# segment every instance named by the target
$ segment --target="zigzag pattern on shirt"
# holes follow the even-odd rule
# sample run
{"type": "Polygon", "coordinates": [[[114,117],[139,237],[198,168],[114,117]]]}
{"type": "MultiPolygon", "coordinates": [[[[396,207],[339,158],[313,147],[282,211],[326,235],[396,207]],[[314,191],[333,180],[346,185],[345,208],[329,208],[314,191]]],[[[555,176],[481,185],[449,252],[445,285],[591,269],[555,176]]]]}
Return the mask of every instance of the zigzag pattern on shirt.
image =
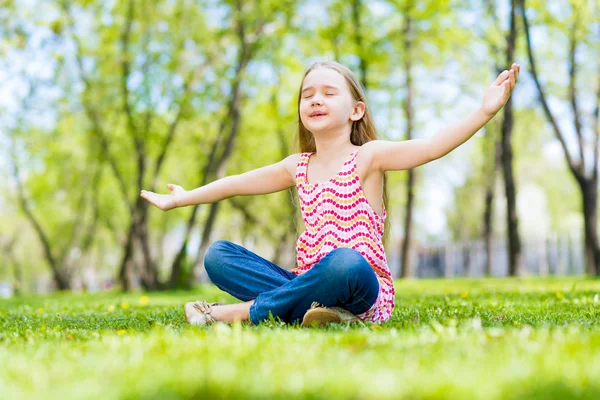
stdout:
{"type": "Polygon", "coordinates": [[[371,228],[373,232],[382,231],[382,228],[372,216],[368,209],[359,209],[349,215],[349,213],[343,213],[345,211],[340,210],[342,213],[339,213],[332,209],[323,210],[321,207],[321,210],[317,209],[313,210],[311,213],[304,211],[306,217],[304,221],[307,227],[316,228],[319,223],[319,219],[325,217],[332,218],[340,223],[340,224],[354,220],[359,217],[366,218],[371,228]],[[314,216],[319,218],[312,218],[314,216]]]}
{"type": "Polygon", "coordinates": [[[346,210],[350,210],[354,208],[359,208],[358,206],[363,203],[367,205],[370,208],[372,208],[368,202],[368,201],[362,192],[352,196],[352,197],[341,194],[325,193],[321,196],[307,201],[304,207],[305,211],[309,212],[313,210],[319,203],[326,203],[334,205],[339,208],[346,210]]]}
{"type": "Polygon", "coordinates": [[[388,268],[384,250],[382,245],[374,241],[367,235],[356,235],[347,240],[342,238],[335,232],[329,232],[314,240],[307,240],[301,236],[297,243],[298,259],[306,263],[310,260],[319,257],[322,249],[327,246],[333,249],[341,247],[345,247],[352,248],[360,252],[360,250],[370,250],[370,253],[365,254],[365,258],[369,261],[373,268],[378,270],[378,274],[392,278],[388,268]]]}
{"type": "Polygon", "coordinates": [[[327,183],[332,183],[339,187],[350,186],[346,183],[350,182],[354,183],[359,180],[355,173],[355,167],[353,169],[345,173],[338,173],[335,177],[330,179],[326,181],[314,183],[307,183],[305,173],[297,176],[302,179],[302,183],[304,184],[304,191],[314,191],[314,187],[323,185],[327,183]]]}
{"type": "MultiPolygon", "coordinates": [[[[344,210],[350,210],[353,208],[344,208],[340,206],[351,206],[356,202],[365,204],[369,209],[374,211],[373,208],[368,201],[365,196],[359,184],[357,189],[347,193],[340,192],[331,187],[323,187],[321,191],[316,196],[306,196],[305,199],[304,211],[308,213],[314,213],[314,210],[320,202],[323,202],[333,204],[344,210]]],[[[382,217],[377,213],[373,212],[377,220],[381,221],[382,217]]],[[[384,214],[385,212],[385,205],[382,200],[382,208],[384,214]]]]}
{"type": "Polygon", "coordinates": [[[303,250],[308,255],[313,255],[319,252],[318,250],[314,251],[315,247],[317,249],[324,245],[328,245],[338,247],[345,247],[354,248],[355,245],[362,244],[369,247],[376,257],[385,262],[385,256],[378,244],[366,235],[358,235],[349,239],[344,239],[334,232],[330,232],[325,234],[314,240],[309,241],[301,237],[298,240],[298,250],[303,250]]]}
{"type": "Polygon", "coordinates": [[[297,240],[297,267],[291,271],[296,274],[301,274],[309,270],[333,249],[341,247],[347,247],[355,249],[369,262],[380,283],[380,292],[371,309],[357,316],[361,319],[376,322],[383,322],[389,318],[393,309],[395,296],[392,277],[387,262],[382,240],[386,215],[385,205],[382,201],[382,216],[377,214],[366,198],[357,173],[356,156],[359,152],[353,152],[340,171],[331,179],[313,184],[307,182],[307,169],[310,159],[311,153],[303,153],[298,163],[296,180],[303,218],[306,228],[297,240]]]}
{"type": "Polygon", "coordinates": [[[336,230],[342,232],[351,232],[355,229],[362,227],[366,229],[369,233],[373,233],[371,230],[372,226],[367,216],[361,215],[357,216],[351,221],[345,222],[341,221],[337,218],[330,215],[325,215],[322,221],[319,222],[315,229],[307,229],[306,237],[315,238],[320,230],[324,229],[327,225],[331,225],[336,230]]]}

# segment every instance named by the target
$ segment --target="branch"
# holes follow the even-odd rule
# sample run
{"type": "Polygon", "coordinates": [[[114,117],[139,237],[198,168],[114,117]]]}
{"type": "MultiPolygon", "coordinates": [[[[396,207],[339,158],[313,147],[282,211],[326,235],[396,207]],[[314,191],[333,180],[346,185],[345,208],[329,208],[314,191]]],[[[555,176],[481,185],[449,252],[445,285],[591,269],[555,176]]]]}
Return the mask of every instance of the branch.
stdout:
{"type": "Polygon", "coordinates": [[[531,67],[532,74],[539,94],[540,101],[546,116],[551,124],[554,132],[562,147],[570,169],[575,176],[582,179],[584,175],[581,167],[581,163],[576,163],[568,150],[564,136],[559,127],[550,109],[545,96],[544,90],[539,80],[536,68],[535,60],[532,48],[528,21],[525,10],[525,0],[519,0],[521,5],[528,55],[531,67]]]}
{"type": "MultiPolygon", "coordinates": [[[[81,193],[81,196],[77,205],[73,225],[74,225],[70,233],[70,236],[58,259],[62,265],[66,259],[67,255],[69,251],[73,246],[76,240],[80,235],[81,228],[83,225],[77,222],[82,220],[86,210],[87,198],[88,191],[84,189],[81,193]]],[[[89,173],[88,173],[81,187],[85,188],[89,188],[89,173]]]]}
{"type": "MultiPolygon", "coordinates": [[[[133,206],[127,194],[127,187],[124,181],[123,177],[118,168],[116,160],[110,151],[107,137],[102,128],[96,111],[84,94],[83,99],[83,104],[86,113],[92,124],[93,132],[99,137],[103,152],[108,161],[112,171],[118,182],[122,195],[131,215],[133,214],[133,206]]],[[[71,36],[75,45],[75,53],[76,63],[80,77],[84,84],[87,92],[91,91],[91,84],[84,72],[82,57],[80,50],[81,44],[73,32],[71,36]]],[[[69,28],[71,31],[74,24],[72,15],[70,14],[67,3],[63,3],[63,9],[70,23],[69,28]]]]}
{"type": "MultiPolygon", "coordinates": [[[[150,33],[150,29],[146,26],[143,36],[142,43],[142,48],[146,51],[146,56],[143,64],[141,68],[144,78],[143,77],[145,93],[147,104],[147,110],[145,115],[143,127],[144,137],[148,137],[151,121],[153,116],[151,104],[151,100],[149,81],[147,78],[148,76],[148,71],[151,64],[151,58],[148,53],[148,48],[150,41],[151,37],[150,33]]],[[[147,13],[148,7],[143,7],[143,13],[147,21],[149,20],[147,13]]]]}
{"type": "MultiPolygon", "coordinates": [[[[174,119],[171,123],[168,129],[168,133],[156,162],[153,174],[151,186],[151,191],[155,191],[157,179],[167,153],[170,146],[173,140],[183,112],[189,101],[192,82],[196,76],[196,72],[190,72],[183,85],[184,88],[181,101],[176,115],[174,119]]],[[[206,66],[210,63],[211,58],[208,59],[206,64],[197,69],[203,71],[206,66]]]]}
{"type": "Polygon", "coordinates": [[[129,41],[134,13],[134,4],[133,0],[129,0],[127,16],[125,23],[125,28],[121,38],[121,40],[123,51],[121,67],[122,67],[121,85],[122,93],[123,109],[127,117],[128,126],[131,134],[134,139],[136,150],[139,150],[141,140],[139,137],[129,102],[129,91],[127,85],[127,81],[129,77],[131,70],[128,51],[129,49],[129,41]]]}
{"type": "MultiPolygon", "coordinates": [[[[492,19],[494,28],[498,31],[501,31],[500,24],[496,12],[495,7],[495,3],[490,0],[485,0],[486,5],[485,9],[487,13],[492,19]]],[[[492,49],[494,55],[500,54],[502,53],[499,47],[495,45],[495,43],[488,37],[487,41],[490,45],[492,49]]],[[[496,60],[496,65],[500,64],[496,60]]]]}
{"type": "MultiPolygon", "coordinates": [[[[58,270],[58,265],[54,256],[52,253],[50,241],[48,236],[31,210],[25,195],[22,183],[20,177],[20,173],[17,158],[15,151],[14,140],[9,133],[10,149],[10,158],[12,165],[12,174],[17,186],[18,197],[21,208],[33,226],[41,242],[45,256],[55,277],[61,276],[58,270]]],[[[35,91],[34,83],[30,81],[29,84],[29,90],[23,101],[23,107],[25,108],[27,103],[33,95],[35,91]]]]}
{"type": "Polygon", "coordinates": [[[50,242],[48,236],[37,219],[32,212],[25,196],[21,180],[20,179],[20,174],[17,160],[13,148],[11,151],[11,158],[13,170],[13,176],[17,185],[17,187],[19,202],[23,211],[33,226],[41,242],[46,259],[47,259],[54,274],[58,276],[58,268],[56,260],[52,254],[50,242]]]}
{"type": "Polygon", "coordinates": [[[575,19],[571,32],[569,54],[569,96],[573,112],[575,131],[577,136],[580,158],[585,172],[585,162],[584,147],[581,121],[576,99],[576,74],[577,68],[575,56],[576,55],[577,41],[576,37],[579,14],[577,9],[575,19]]]}
{"type": "Polygon", "coordinates": [[[96,230],[99,217],[98,191],[99,183],[102,173],[102,167],[103,166],[99,165],[96,171],[93,179],[92,200],[92,219],[87,229],[82,236],[80,246],[83,251],[87,250],[93,241],[93,238],[96,230]]]}
{"type": "MultiPolygon", "coordinates": [[[[143,178],[146,164],[145,149],[145,143],[141,137],[136,126],[133,112],[129,103],[129,91],[127,86],[127,82],[131,72],[131,67],[129,59],[129,49],[131,29],[134,16],[134,0],[129,0],[124,32],[122,33],[121,41],[123,50],[121,67],[122,67],[121,83],[123,108],[127,118],[127,124],[130,135],[132,137],[137,159],[138,174],[137,179],[137,189],[141,190],[143,186],[143,178]]],[[[149,124],[149,116],[147,122],[149,124]]]]}
{"type": "Polygon", "coordinates": [[[250,223],[257,226],[260,226],[258,218],[253,215],[250,211],[248,206],[249,205],[234,197],[229,199],[230,203],[232,206],[243,214],[245,219],[250,223]]]}

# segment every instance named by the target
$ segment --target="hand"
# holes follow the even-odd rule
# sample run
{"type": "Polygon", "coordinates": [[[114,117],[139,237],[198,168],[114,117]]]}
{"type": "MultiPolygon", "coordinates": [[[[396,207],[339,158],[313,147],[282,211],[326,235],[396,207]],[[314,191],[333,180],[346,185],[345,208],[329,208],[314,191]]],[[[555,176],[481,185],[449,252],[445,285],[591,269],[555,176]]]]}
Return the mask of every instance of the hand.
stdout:
{"type": "Polygon", "coordinates": [[[147,200],[152,204],[162,210],[165,211],[178,207],[183,195],[188,192],[180,186],[172,184],[168,184],[167,187],[172,193],[167,195],[158,194],[153,192],[142,190],[140,196],[147,200]]]}
{"type": "Polygon", "coordinates": [[[484,95],[482,108],[486,115],[491,116],[495,115],[507,102],[517,82],[520,71],[520,65],[514,63],[509,71],[503,71],[492,85],[488,87],[488,88],[484,95]]]}

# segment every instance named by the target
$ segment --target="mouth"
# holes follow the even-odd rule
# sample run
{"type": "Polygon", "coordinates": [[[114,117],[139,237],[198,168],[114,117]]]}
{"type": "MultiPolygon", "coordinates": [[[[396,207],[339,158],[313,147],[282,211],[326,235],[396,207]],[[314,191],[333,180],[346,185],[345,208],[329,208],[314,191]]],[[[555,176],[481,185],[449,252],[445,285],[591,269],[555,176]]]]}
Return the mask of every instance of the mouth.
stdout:
{"type": "Polygon", "coordinates": [[[316,111],[310,114],[311,119],[312,118],[322,117],[327,115],[327,113],[319,111],[316,111]]]}

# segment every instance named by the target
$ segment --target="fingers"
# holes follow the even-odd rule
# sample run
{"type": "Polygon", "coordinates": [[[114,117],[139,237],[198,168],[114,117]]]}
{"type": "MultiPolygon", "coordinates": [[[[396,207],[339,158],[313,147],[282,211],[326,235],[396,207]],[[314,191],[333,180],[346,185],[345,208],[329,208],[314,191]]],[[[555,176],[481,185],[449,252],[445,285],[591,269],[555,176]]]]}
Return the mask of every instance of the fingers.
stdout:
{"type": "Polygon", "coordinates": [[[145,199],[152,204],[160,208],[160,205],[156,198],[155,193],[142,190],[140,194],[141,197],[145,199]]]}
{"type": "MultiPolygon", "coordinates": [[[[171,191],[182,190],[182,187],[178,185],[174,184],[167,184],[167,188],[171,191]]],[[[173,194],[175,194],[174,192],[173,194]]]]}
{"type": "Polygon", "coordinates": [[[511,83],[511,89],[513,89],[518,81],[518,78],[520,70],[520,65],[513,63],[511,67],[510,73],[511,83]]]}
{"type": "Polygon", "coordinates": [[[504,83],[509,75],[509,73],[506,69],[505,71],[502,71],[498,76],[495,82],[494,81],[494,85],[499,86],[504,83]]]}
{"type": "Polygon", "coordinates": [[[510,70],[505,70],[500,73],[494,83],[497,86],[505,85],[507,87],[512,90],[515,86],[518,80],[520,69],[520,65],[513,63],[510,70]]]}
{"type": "Polygon", "coordinates": [[[140,196],[148,201],[152,204],[156,205],[153,200],[151,194],[151,192],[148,192],[144,190],[142,190],[140,194],[140,196]]]}

